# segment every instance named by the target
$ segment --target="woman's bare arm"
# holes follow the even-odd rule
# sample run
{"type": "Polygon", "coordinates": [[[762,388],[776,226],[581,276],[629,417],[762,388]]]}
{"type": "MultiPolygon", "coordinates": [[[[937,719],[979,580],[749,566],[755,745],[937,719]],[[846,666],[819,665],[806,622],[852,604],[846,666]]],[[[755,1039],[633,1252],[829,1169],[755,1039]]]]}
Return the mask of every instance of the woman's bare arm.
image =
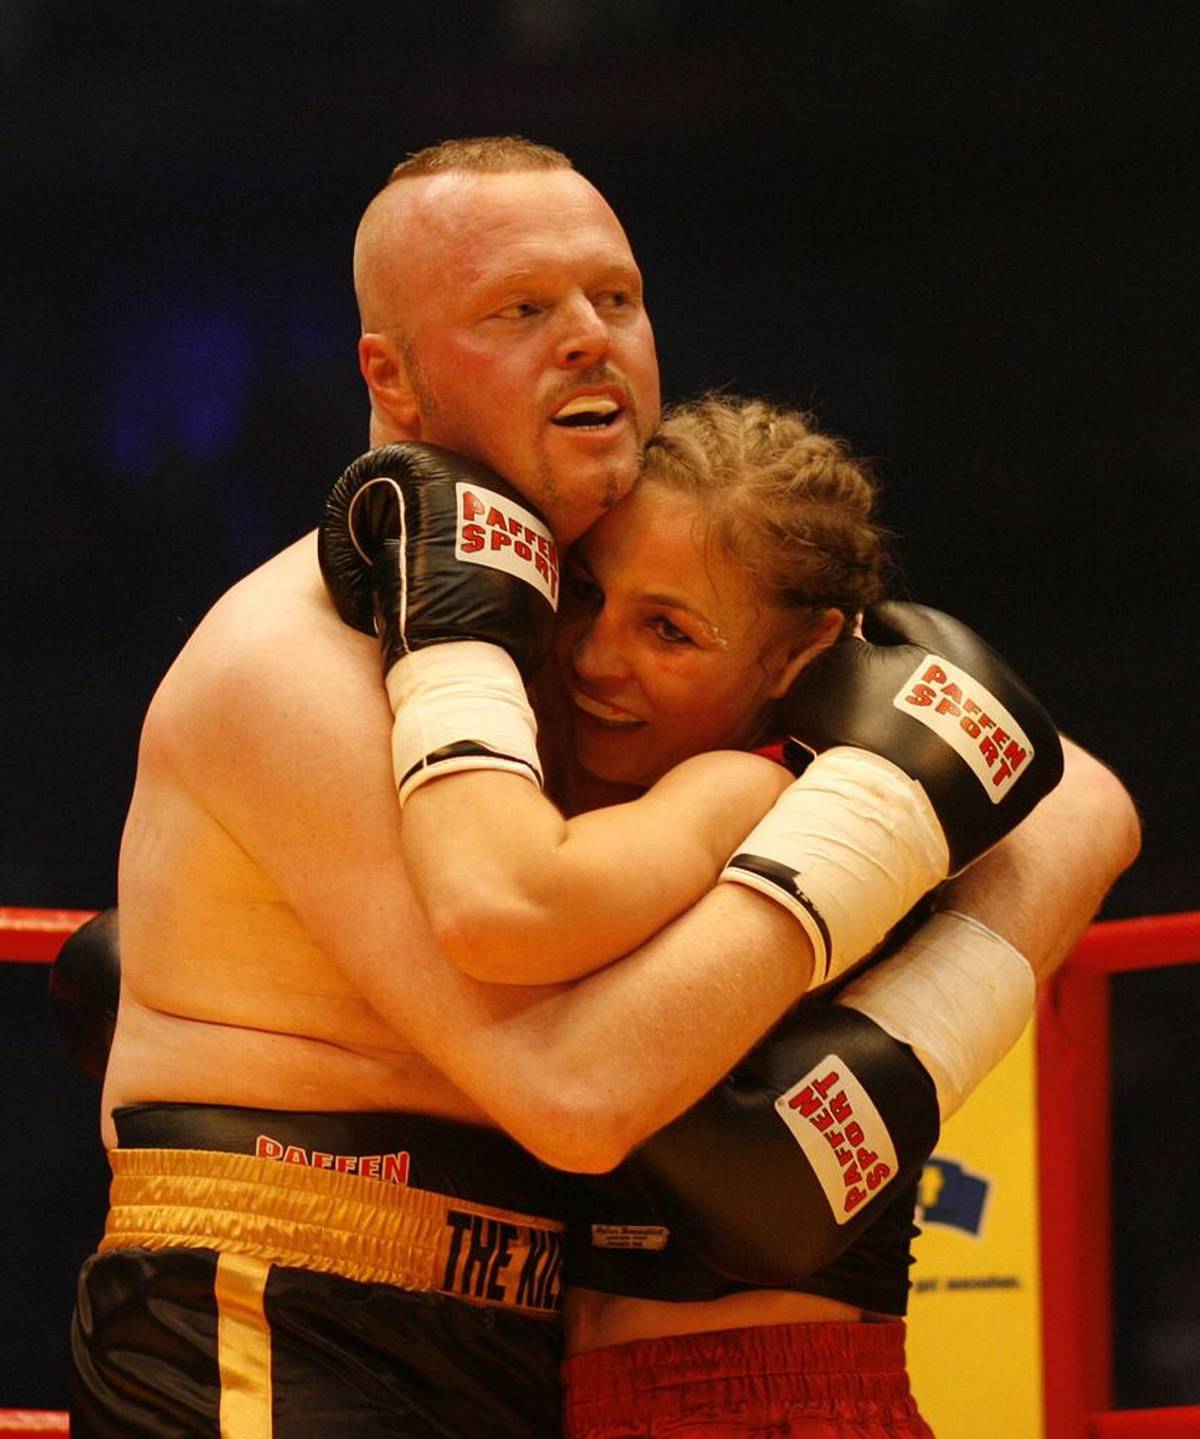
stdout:
{"type": "Polygon", "coordinates": [[[426,783],[410,795],[403,811],[402,832],[407,871],[441,948],[467,975],[497,983],[537,984],[578,978],[633,950],[710,890],[727,859],[792,779],[783,768],[757,755],[718,751],[685,760],[639,798],[566,819],[536,787],[516,775],[484,770],[455,774],[426,783]]]}

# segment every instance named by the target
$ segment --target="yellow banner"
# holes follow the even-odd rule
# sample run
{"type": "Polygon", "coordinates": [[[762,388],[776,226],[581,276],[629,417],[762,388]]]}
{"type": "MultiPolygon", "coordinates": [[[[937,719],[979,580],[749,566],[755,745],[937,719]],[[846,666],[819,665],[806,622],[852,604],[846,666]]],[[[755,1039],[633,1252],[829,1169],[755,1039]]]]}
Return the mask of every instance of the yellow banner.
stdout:
{"type": "Polygon", "coordinates": [[[908,1330],[908,1356],[915,1397],[938,1439],[978,1439],[981,1434],[1043,1439],[1040,1281],[1037,1197],[1035,1047],[1032,1023],[1016,1047],[945,1127],[922,1176],[918,1221],[923,1231],[915,1242],[908,1330]]]}

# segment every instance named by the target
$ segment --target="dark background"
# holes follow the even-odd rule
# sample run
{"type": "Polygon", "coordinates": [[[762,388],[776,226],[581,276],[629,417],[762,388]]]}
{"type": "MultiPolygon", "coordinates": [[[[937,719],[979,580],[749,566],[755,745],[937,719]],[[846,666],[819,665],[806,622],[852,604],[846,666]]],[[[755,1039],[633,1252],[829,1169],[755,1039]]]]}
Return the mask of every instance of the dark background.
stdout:
{"type": "MultiPolygon", "coordinates": [[[[939,0],[861,6],[761,0],[358,0],[6,0],[0,9],[3,187],[0,299],[10,361],[0,398],[5,596],[0,612],[4,786],[0,904],[98,909],[114,902],[116,852],[142,713],[163,670],[209,604],[233,579],[311,526],[330,482],[367,443],[348,255],[360,210],[404,154],[449,135],[514,131],[565,149],[614,202],[644,267],[669,399],[713,385],[801,404],[877,459],[910,595],[960,614],[1013,659],[1067,731],[1119,770],[1144,812],[1145,854],[1108,900],[1105,918],[1200,908],[1196,535],[1199,521],[1197,27],[1192,4],[987,6],[939,0]]],[[[1196,970],[1178,969],[1116,982],[1117,1396],[1124,1405],[1200,1402],[1200,1257],[1197,1252],[1196,970]]],[[[44,970],[0,965],[9,1164],[0,1257],[0,1404],[61,1405],[61,1344],[73,1273],[100,1225],[105,1169],[92,1135],[98,1094],[60,1061],[44,1008],[44,970]]]]}

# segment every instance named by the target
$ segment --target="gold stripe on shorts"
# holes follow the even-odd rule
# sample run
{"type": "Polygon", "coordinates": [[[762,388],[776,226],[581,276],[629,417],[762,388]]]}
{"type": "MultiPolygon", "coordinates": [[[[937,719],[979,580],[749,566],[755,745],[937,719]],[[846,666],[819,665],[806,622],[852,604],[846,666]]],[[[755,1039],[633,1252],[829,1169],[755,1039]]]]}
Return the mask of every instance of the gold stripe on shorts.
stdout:
{"type": "Polygon", "coordinates": [[[471,1304],[506,1308],[538,1317],[557,1317],[561,1307],[562,1223],[410,1187],[247,1155],[200,1150],[115,1149],[108,1153],[113,1172],[108,1219],[99,1252],[136,1248],[203,1248],[262,1260],[271,1264],[337,1274],[355,1281],[384,1283],[408,1290],[442,1293],[471,1304]]]}
{"type": "Polygon", "coordinates": [[[268,1261],[227,1251],[218,1257],[215,1285],[217,1312],[217,1353],[220,1378],[219,1426],[221,1439],[272,1439],[271,1336],[263,1305],[263,1296],[270,1268],[268,1261]]]}

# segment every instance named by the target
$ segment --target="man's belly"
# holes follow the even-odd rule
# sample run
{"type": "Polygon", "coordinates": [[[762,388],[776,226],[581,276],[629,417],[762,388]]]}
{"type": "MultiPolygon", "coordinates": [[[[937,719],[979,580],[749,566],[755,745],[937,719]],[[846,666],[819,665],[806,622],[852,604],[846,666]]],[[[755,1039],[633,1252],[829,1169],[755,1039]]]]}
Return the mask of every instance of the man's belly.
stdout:
{"type": "Polygon", "coordinates": [[[417,1054],[399,1043],[384,1043],[375,1023],[346,1024],[340,1034],[326,1030],[320,1037],[287,1031],[285,1006],[277,1005],[276,1028],[269,1027],[271,1006],[263,1004],[261,1027],[167,1014],[140,1003],[125,990],[122,997],[102,1102],[102,1140],[109,1148],[116,1142],[110,1114],[114,1108],[135,1103],[165,1101],[291,1110],[406,1110],[486,1125],[488,1118],[417,1054]]]}

